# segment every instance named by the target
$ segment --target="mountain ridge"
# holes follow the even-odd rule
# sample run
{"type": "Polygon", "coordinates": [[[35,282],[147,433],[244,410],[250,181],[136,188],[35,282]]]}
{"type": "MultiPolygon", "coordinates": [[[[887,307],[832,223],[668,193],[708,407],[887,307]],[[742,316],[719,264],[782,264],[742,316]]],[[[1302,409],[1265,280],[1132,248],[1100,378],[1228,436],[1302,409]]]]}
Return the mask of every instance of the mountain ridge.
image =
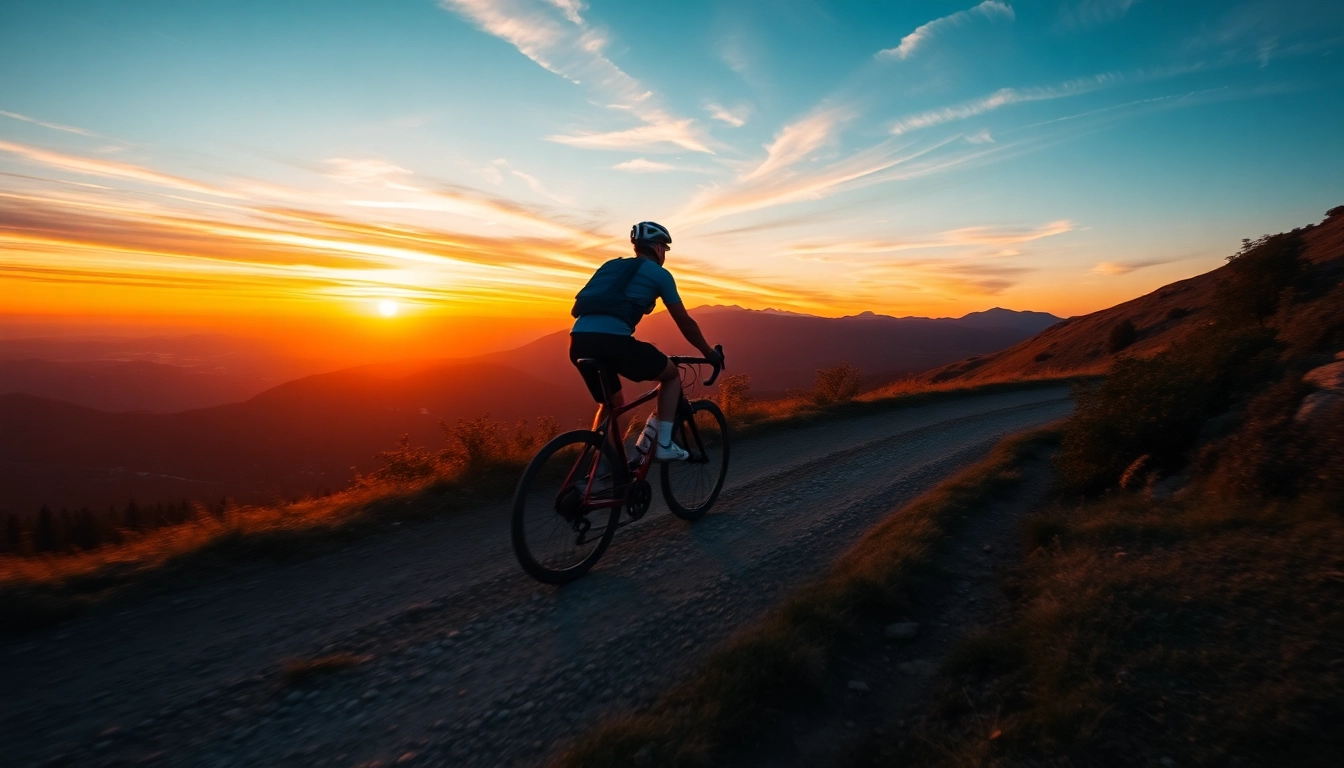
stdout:
{"type": "MultiPolygon", "coordinates": [[[[1105,374],[1118,353],[1148,357],[1159,353],[1189,334],[1200,322],[1210,322],[1206,311],[1217,287],[1226,274],[1227,264],[1208,272],[1168,284],[1149,293],[1095,312],[1066,319],[1019,343],[990,354],[974,356],[927,371],[918,378],[933,383],[956,381],[971,384],[987,381],[1105,374]],[[1135,325],[1136,337],[1132,344],[1114,352],[1109,349],[1110,331],[1126,319],[1135,325]]],[[[1338,263],[1344,269],[1344,207],[1333,209],[1322,222],[1298,228],[1305,242],[1304,260],[1315,265],[1338,263]]]]}

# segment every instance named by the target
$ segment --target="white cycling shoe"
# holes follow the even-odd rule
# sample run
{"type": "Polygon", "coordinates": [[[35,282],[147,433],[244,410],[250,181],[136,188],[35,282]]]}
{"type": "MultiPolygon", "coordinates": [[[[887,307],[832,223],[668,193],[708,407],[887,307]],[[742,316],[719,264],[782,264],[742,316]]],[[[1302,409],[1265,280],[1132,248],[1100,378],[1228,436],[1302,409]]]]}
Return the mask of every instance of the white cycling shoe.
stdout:
{"type": "Polygon", "coordinates": [[[655,458],[660,461],[684,461],[690,458],[690,453],[673,442],[671,442],[667,445],[658,444],[655,453],[655,458]]]}

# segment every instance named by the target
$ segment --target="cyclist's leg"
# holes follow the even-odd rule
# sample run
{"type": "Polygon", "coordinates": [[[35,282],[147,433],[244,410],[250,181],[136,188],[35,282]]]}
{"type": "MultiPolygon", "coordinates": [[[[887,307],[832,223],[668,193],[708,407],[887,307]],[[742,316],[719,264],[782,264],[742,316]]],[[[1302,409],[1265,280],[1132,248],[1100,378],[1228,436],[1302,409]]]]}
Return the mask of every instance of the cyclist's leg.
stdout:
{"type": "Polygon", "coordinates": [[[656,457],[662,461],[680,461],[689,458],[688,452],[681,447],[675,444],[673,432],[679,406],[682,400],[682,391],[679,368],[669,361],[665,370],[658,376],[659,386],[658,409],[658,427],[656,457]]]}
{"type": "Polygon", "coordinates": [[[681,393],[681,387],[679,371],[676,365],[669,361],[663,372],[658,375],[657,379],[659,383],[658,416],[660,422],[672,422],[675,418],[681,393]]]}
{"type": "Polygon", "coordinates": [[[660,420],[672,420],[676,413],[676,406],[680,393],[680,382],[677,368],[655,345],[626,336],[625,345],[621,351],[617,371],[620,375],[633,381],[655,381],[659,384],[658,415],[660,420]]]}
{"type": "MultiPolygon", "coordinates": [[[[679,369],[660,351],[653,345],[630,337],[619,364],[618,370],[621,375],[635,381],[657,381],[659,386],[658,407],[658,458],[663,459],[673,458],[664,449],[671,441],[672,424],[676,417],[681,391],[679,369]]],[[[681,453],[680,458],[685,458],[684,453],[678,449],[674,453],[681,453]]]]}

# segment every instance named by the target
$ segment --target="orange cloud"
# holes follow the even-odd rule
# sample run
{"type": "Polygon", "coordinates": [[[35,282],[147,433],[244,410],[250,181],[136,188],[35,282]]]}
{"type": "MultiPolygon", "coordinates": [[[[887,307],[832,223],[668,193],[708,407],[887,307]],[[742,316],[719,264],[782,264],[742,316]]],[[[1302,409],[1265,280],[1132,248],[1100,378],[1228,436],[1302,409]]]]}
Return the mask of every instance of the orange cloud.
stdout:
{"type": "Polygon", "coordinates": [[[149,170],[135,165],[63,154],[0,140],[0,150],[17,155],[31,162],[58,169],[107,178],[117,178],[138,181],[175,189],[228,198],[241,198],[238,194],[178,177],[149,170]]]}

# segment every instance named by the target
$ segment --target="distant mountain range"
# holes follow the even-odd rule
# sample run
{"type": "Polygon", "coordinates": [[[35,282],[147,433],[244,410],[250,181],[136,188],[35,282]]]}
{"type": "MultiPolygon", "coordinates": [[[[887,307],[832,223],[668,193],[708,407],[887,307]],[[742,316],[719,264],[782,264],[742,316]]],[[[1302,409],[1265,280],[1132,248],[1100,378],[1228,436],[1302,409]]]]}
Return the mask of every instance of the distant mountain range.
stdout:
{"type": "MultiPolygon", "coordinates": [[[[367,366],[297,379],[237,402],[172,413],[146,413],[172,403],[198,403],[244,391],[247,383],[158,363],[128,362],[102,365],[21,360],[0,364],[0,510],[29,511],[44,503],[60,507],[222,496],[260,502],[345,486],[354,467],[365,472],[378,464],[371,457],[408,433],[413,443],[435,447],[446,444],[437,424],[485,415],[505,421],[549,415],[571,428],[589,420],[594,405],[567,359],[567,332],[558,332],[516,349],[480,357],[398,365],[367,366]]],[[[971,355],[989,353],[1013,344],[1060,320],[1050,315],[996,309],[956,319],[896,318],[867,313],[841,319],[727,307],[702,307],[691,311],[711,341],[726,346],[730,373],[748,373],[757,393],[810,386],[816,370],[848,361],[875,377],[914,373],[971,355]]],[[[643,321],[638,334],[669,352],[694,354],[664,312],[643,321]]]]}
{"type": "Polygon", "coordinates": [[[36,359],[0,360],[0,393],[28,393],[108,412],[141,411],[159,413],[171,413],[245,400],[266,390],[273,382],[175,365],[144,361],[115,361],[62,362],[36,359]]]}
{"type": "MultiPolygon", "coordinates": [[[[898,318],[866,312],[855,316],[828,318],[771,310],[749,310],[734,306],[706,306],[690,310],[709,342],[725,346],[729,372],[750,374],[754,392],[781,393],[787,389],[811,387],[816,371],[848,361],[876,379],[916,373],[972,355],[986,354],[1012,345],[1060,321],[1058,317],[1040,312],[1018,312],[997,308],[956,319],[898,318]]],[[[482,358],[513,367],[543,381],[570,381],[574,375],[570,365],[556,365],[554,360],[567,360],[568,332],[553,333],[523,347],[482,358]]],[[[666,312],[651,315],[639,325],[637,337],[652,342],[668,354],[699,354],[685,341],[666,312]]]]}
{"type": "MultiPolygon", "coordinates": [[[[1200,324],[1211,321],[1205,311],[1227,267],[1220,267],[1204,274],[1169,284],[1148,294],[1103,310],[1061,322],[1026,340],[991,354],[983,354],[927,371],[921,377],[931,381],[964,381],[970,383],[983,381],[1085,374],[1101,374],[1108,370],[1116,356],[1107,349],[1111,330],[1126,319],[1135,325],[1137,340],[1123,351],[1126,355],[1147,356],[1156,354],[1187,335],[1200,324]]],[[[1344,217],[1338,215],[1319,224],[1305,227],[1301,231],[1306,244],[1305,259],[1318,264],[1332,263],[1344,270],[1344,217]]]]}

